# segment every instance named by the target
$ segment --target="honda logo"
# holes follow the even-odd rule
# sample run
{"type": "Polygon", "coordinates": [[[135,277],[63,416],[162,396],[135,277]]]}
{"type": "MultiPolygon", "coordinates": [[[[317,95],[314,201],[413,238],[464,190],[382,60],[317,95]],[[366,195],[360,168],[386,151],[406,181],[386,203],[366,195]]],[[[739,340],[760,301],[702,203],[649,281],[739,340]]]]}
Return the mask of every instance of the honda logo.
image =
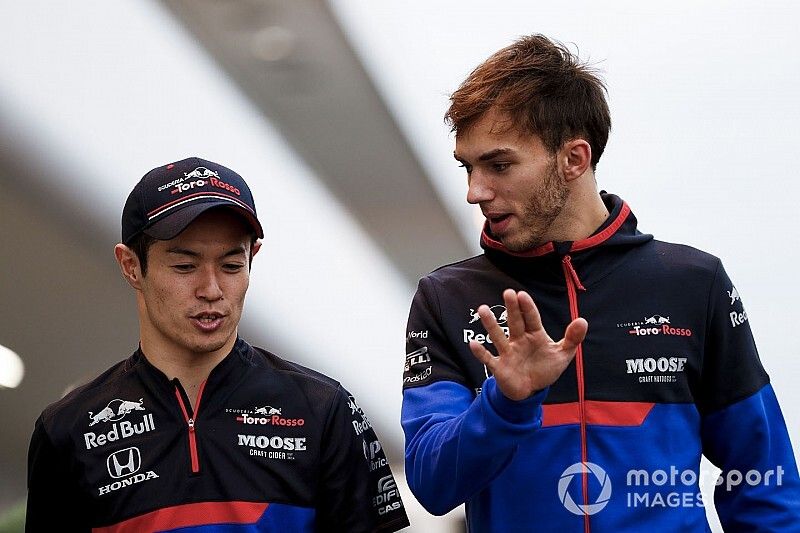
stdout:
{"type": "Polygon", "coordinates": [[[141,467],[141,457],[139,449],[135,447],[131,447],[115,452],[107,457],[107,468],[110,476],[115,479],[131,475],[137,472],[141,467]]]}

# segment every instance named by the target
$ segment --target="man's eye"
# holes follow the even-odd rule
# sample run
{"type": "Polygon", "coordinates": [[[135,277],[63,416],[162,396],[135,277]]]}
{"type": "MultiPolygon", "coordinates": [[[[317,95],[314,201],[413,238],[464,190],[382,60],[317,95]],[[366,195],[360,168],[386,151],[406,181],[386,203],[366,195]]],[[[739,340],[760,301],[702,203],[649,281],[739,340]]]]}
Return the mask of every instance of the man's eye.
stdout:
{"type": "Polygon", "coordinates": [[[183,272],[187,272],[191,271],[194,267],[194,265],[190,264],[176,264],[178,265],[173,265],[173,268],[178,271],[183,272]]]}
{"type": "Polygon", "coordinates": [[[495,163],[491,166],[495,172],[503,172],[503,171],[507,170],[510,165],[510,163],[495,163]]]}
{"type": "Polygon", "coordinates": [[[244,266],[243,264],[227,264],[223,265],[224,270],[235,272],[240,270],[245,267],[244,266]]]}

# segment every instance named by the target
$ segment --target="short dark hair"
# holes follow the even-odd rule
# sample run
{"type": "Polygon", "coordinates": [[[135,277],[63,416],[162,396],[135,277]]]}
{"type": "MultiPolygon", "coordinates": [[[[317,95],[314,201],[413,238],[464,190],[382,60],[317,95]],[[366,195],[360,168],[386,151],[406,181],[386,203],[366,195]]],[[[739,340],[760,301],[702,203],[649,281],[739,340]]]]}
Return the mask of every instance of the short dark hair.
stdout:
{"type": "Polygon", "coordinates": [[[549,152],[554,153],[567,141],[581,137],[590,144],[592,151],[591,165],[594,170],[604,150],[611,126],[610,114],[605,95],[607,91],[604,82],[597,76],[597,71],[568,50],[565,45],[538,34],[523,37],[492,55],[474,70],[451,96],[451,104],[445,115],[445,120],[457,135],[466,131],[492,107],[510,116],[510,126],[522,133],[539,136],[549,152]]]}
{"type": "Polygon", "coordinates": [[[132,239],[129,245],[136,255],[140,264],[142,276],[146,276],[147,268],[148,262],[147,264],[148,249],[158,240],[144,233],[140,233],[132,239]]]}

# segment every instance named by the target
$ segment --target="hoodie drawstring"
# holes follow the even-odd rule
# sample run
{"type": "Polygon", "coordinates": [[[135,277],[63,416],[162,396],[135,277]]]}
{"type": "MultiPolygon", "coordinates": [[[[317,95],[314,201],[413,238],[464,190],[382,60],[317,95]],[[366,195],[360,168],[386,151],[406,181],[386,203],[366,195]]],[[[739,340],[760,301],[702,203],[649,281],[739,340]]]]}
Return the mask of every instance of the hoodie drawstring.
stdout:
{"type": "MultiPolygon", "coordinates": [[[[582,344],[577,347],[575,359],[577,378],[580,420],[581,450],[581,460],[584,465],[588,462],[588,449],[586,432],[585,387],[583,357],[582,344]]],[[[582,284],[573,266],[569,255],[565,255],[562,259],[562,263],[568,295],[571,321],[579,317],[577,290],[586,290],[582,284]]],[[[588,505],[589,501],[588,480],[588,473],[585,468],[582,477],[582,485],[583,501],[588,505]]],[[[590,525],[589,514],[584,514],[584,533],[590,533],[590,525]]]]}
{"type": "Polygon", "coordinates": [[[577,289],[585,291],[585,287],[582,285],[577,273],[572,264],[570,255],[565,255],[562,259],[562,263],[566,277],[572,279],[577,289]]]}

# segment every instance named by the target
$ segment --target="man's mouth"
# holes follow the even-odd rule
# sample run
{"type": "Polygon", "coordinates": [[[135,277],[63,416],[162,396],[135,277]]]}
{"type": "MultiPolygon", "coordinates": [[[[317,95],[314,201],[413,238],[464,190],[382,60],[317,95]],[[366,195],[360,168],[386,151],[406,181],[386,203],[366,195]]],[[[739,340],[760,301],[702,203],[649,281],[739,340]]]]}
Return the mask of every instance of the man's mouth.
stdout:
{"type": "Polygon", "coordinates": [[[205,333],[212,333],[220,329],[224,323],[226,315],[216,312],[201,312],[190,317],[198,331],[205,333]]]}
{"type": "Polygon", "coordinates": [[[195,319],[205,323],[210,323],[218,319],[223,317],[224,315],[214,312],[207,312],[201,313],[191,316],[195,319]]]}
{"type": "Polygon", "coordinates": [[[502,222],[512,215],[507,213],[505,214],[487,215],[487,221],[488,219],[491,224],[498,224],[502,222]]]}

